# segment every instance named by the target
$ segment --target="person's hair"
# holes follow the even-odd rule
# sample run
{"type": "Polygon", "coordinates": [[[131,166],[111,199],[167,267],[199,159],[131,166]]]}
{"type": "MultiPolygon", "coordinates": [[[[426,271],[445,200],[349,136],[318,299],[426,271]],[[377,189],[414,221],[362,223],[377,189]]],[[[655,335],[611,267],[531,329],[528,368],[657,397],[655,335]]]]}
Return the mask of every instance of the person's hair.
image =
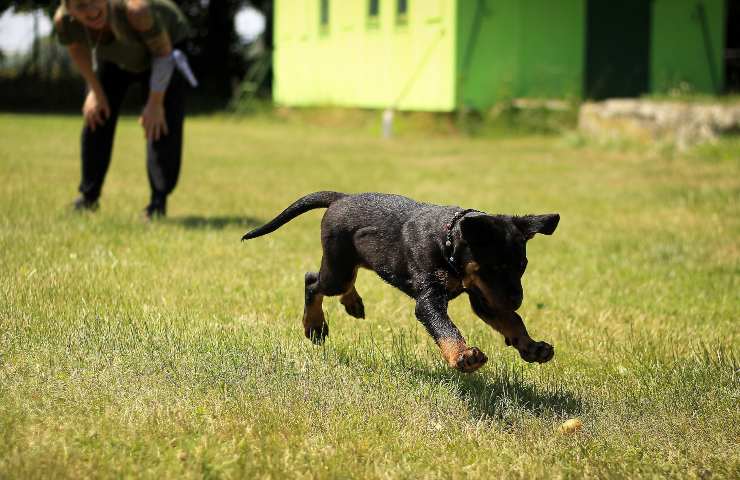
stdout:
{"type": "Polygon", "coordinates": [[[71,0],[61,0],[61,4],[66,8],[69,9],[69,4],[71,0]]]}

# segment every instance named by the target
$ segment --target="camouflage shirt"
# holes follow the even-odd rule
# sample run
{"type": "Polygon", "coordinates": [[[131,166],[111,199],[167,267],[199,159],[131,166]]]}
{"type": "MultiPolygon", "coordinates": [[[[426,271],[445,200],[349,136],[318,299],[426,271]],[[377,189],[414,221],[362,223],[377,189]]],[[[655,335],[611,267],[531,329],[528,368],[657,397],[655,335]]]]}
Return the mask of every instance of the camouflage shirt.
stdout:
{"type": "MultiPolygon", "coordinates": [[[[56,33],[61,44],[66,45],[76,43],[89,46],[95,53],[98,61],[109,61],[128,71],[137,73],[149,69],[151,65],[151,54],[141,34],[130,25],[126,11],[126,0],[108,0],[110,32],[97,32],[88,29],[71,15],[63,4],[59,6],[55,14],[56,33]]],[[[153,16],[155,29],[167,32],[173,45],[178,43],[190,36],[190,28],[186,18],[178,7],[170,0],[148,0],[153,16]]]]}

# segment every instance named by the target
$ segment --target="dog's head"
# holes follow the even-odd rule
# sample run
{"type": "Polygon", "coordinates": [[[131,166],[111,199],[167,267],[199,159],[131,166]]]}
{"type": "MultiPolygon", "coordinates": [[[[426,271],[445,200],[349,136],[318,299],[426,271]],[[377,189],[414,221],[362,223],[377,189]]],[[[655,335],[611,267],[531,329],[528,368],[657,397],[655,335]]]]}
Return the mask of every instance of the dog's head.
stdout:
{"type": "Polygon", "coordinates": [[[559,214],[510,216],[500,215],[479,215],[463,217],[460,224],[462,238],[469,248],[469,255],[464,264],[465,272],[464,284],[467,290],[491,310],[505,310],[512,311],[519,308],[523,300],[523,292],[521,280],[527,266],[526,243],[537,233],[551,235],[557,227],[559,220],[559,214]]]}

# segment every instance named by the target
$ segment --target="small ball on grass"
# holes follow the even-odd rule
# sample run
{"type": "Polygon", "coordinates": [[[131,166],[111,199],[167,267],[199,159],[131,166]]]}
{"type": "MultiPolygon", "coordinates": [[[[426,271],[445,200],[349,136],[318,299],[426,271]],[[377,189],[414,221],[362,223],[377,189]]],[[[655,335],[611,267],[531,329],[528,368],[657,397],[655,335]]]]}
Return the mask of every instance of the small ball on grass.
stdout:
{"type": "Polygon", "coordinates": [[[581,420],[577,418],[572,418],[562,423],[559,428],[559,431],[564,434],[572,434],[577,432],[581,430],[583,426],[583,424],[581,420]]]}

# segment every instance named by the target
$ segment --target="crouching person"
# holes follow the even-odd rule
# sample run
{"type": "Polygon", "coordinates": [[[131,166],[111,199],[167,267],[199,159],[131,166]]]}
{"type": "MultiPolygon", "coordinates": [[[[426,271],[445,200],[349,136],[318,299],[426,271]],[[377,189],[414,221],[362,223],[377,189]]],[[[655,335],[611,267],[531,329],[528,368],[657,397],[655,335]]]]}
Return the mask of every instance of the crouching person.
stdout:
{"type": "Polygon", "coordinates": [[[84,123],[81,139],[81,181],[79,187],[80,195],[73,204],[75,211],[96,210],[111,156],[116,125],[122,101],[129,86],[138,83],[142,84],[147,98],[139,119],[147,144],[147,169],[151,193],[150,201],[144,211],[147,220],[165,215],[168,195],[173,191],[178,179],[181,162],[185,108],[186,80],[193,86],[197,84],[182,52],[176,47],[191,34],[188,22],[179,8],[170,0],[62,0],[53,20],[60,43],[66,46],[73,62],[87,83],[88,91],[82,109],[84,123]]]}

